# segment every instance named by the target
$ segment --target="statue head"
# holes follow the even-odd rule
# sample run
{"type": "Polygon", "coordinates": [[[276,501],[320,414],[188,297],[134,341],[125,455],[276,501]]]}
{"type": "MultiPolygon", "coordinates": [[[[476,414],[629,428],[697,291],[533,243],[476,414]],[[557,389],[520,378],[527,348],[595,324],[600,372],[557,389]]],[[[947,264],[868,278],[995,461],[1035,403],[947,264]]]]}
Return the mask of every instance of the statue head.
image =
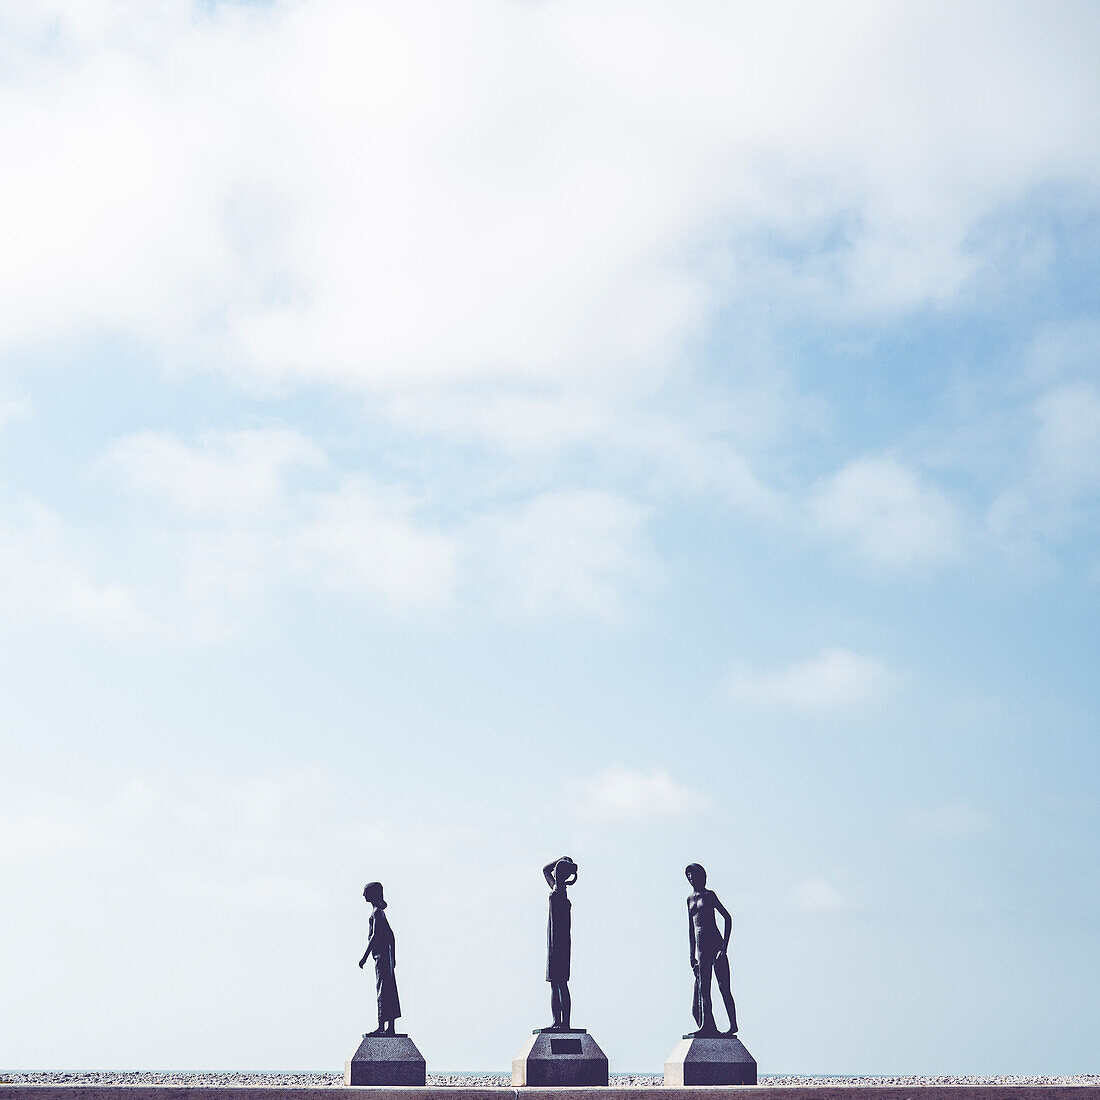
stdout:
{"type": "Polygon", "coordinates": [[[383,885],[379,882],[375,881],[369,883],[364,887],[363,894],[364,899],[369,903],[382,909],[386,908],[387,904],[383,897],[383,885]]]}
{"type": "Polygon", "coordinates": [[[691,863],[685,869],[685,874],[694,891],[702,891],[705,887],[707,878],[705,869],[699,863],[691,863]]]}
{"type": "Polygon", "coordinates": [[[568,856],[563,856],[555,863],[553,874],[556,887],[563,888],[574,883],[577,879],[578,868],[576,863],[568,856]]]}

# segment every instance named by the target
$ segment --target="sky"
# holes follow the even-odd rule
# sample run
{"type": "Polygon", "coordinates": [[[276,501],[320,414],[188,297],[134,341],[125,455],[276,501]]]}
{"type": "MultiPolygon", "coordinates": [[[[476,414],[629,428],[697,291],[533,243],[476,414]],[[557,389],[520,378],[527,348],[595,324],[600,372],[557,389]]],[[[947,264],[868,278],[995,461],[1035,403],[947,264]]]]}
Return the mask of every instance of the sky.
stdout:
{"type": "Polygon", "coordinates": [[[1095,991],[1100,980],[1100,630],[1100,6],[1070,2],[833,3],[583,0],[29,0],[0,6],[0,1069],[339,1069],[374,1020],[373,977],[355,967],[365,942],[364,881],[384,882],[397,943],[402,1021],[434,1070],[505,1070],[532,1028],[549,1023],[543,863],[566,852],[580,865],[573,896],[573,1022],[592,1031],[616,1071],[656,1071],[692,1021],[683,866],[698,860],[733,917],[732,966],[741,1036],[765,1073],[1096,1073],[1095,991]]]}

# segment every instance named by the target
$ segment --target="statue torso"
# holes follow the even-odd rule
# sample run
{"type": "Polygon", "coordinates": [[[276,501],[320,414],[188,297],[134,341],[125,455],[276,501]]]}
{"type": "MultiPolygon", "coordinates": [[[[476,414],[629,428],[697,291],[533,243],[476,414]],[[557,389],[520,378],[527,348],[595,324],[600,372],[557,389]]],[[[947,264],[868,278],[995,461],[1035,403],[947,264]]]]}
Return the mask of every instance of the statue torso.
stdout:
{"type": "Polygon", "coordinates": [[[707,889],[688,896],[687,905],[694,930],[697,946],[702,949],[712,949],[721,945],[722,941],[718,931],[712,892],[707,889]]]}
{"type": "Polygon", "coordinates": [[[371,914],[369,926],[368,939],[373,939],[372,953],[375,958],[384,958],[393,954],[394,938],[392,930],[384,913],[379,910],[371,914]]]}

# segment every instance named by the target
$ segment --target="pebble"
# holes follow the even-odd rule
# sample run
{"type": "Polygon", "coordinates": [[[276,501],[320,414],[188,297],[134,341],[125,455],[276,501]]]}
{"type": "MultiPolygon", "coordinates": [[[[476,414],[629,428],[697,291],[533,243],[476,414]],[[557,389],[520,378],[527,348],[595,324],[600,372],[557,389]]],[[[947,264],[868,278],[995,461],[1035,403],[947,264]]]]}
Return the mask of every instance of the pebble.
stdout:
{"type": "MultiPolygon", "coordinates": [[[[329,1087],[343,1084],[343,1074],[331,1072],[121,1072],[0,1072],[0,1084],[99,1085],[178,1085],[195,1087],[238,1086],[329,1087]]],[[[1028,1076],[838,1076],[760,1075],[760,1085],[861,1085],[884,1086],[961,1085],[1100,1085],[1100,1075],[1028,1076]]],[[[475,1087],[510,1087],[510,1076],[505,1074],[429,1073],[427,1082],[430,1086],[475,1087]]],[[[647,1074],[611,1074],[610,1085],[620,1087],[659,1086],[664,1082],[662,1076],[647,1074]]]]}

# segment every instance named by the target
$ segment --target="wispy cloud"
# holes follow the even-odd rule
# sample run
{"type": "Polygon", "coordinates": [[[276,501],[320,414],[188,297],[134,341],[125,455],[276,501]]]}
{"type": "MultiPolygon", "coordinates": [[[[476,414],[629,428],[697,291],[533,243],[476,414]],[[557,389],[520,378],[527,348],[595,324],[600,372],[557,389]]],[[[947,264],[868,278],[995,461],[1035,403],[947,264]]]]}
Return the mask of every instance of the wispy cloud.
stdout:
{"type": "Polygon", "coordinates": [[[606,770],[583,785],[582,811],[592,817],[616,819],[644,819],[678,816],[704,810],[710,804],[707,796],[678,783],[662,768],[644,771],[621,767],[606,770]]]}
{"type": "Polygon", "coordinates": [[[1078,381],[1058,386],[1045,394],[1035,403],[1035,413],[1038,423],[1035,444],[1036,474],[1050,491],[1069,499],[1100,490],[1100,388],[1090,382],[1078,381]]]}
{"type": "Polygon", "coordinates": [[[804,881],[793,887],[788,896],[795,907],[814,913],[840,913],[849,907],[849,899],[841,889],[829,880],[815,877],[804,881]]]}
{"type": "Polygon", "coordinates": [[[966,837],[985,832],[991,827],[992,821],[988,813],[965,801],[958,801],[912,811],[905,818],[906,827],[915,834],[934,837],[966,837]]]}
{"type": "Polygon", "coordinates": [[[346,594],[396,613],[476,608],[513,620],[583,618],[613,621],[625,615],[638,588],[651,580],[655,567],[644,533],[648,510],[621,494],[591,490],[528,492],[515,501],[495,498],[470,502],[458,518],[442,522],[439,509],[359,469],[336,466],[314,441],[285,427],[206,433],[191,442],[170,434],[146,432],[118,441],[99,465],[105,480],[122,490],[128,541],[144,547],[143,568],[130,574],[130,596],[147,611],[149,624],[178,635],[202,637],[240,629],[262,613],[273,590],[284,586],[346,594]]]}
{"type": "Polygon", "coordinates": [[[0,820],[0,860],[39,860],[47,857],[81,851],[92,841],[87,828],[63,817],[32,811],[16,816],[6,816],[0,820]]]}
{"type": "Polygon", "coordinates": [[[964,544],[964,523],[961,509],[943,492],[891,457],[871,457],[857,460],[818,484],[811,498],[811,512],[822,532],[850,546],[857,554],[876,566],[902,569],[937,564],[957,556],[964,544]]]}
{"type": "Polygon", "coordinates": [[[1074,521],[1090,516],[1100,498],[1100,389],[1092,381],[1076,378],[1047,388],[1033,400],[1028,411],[1030,432],[1025,442],[1015,480],[996,497],[987,511],[986,522],[991,535],[1003,544],[1028,548],[1056,544],[1077,526],[1074,521]]]}
{"type": "Polygon", "coordinates": [[[631,594],[654,568],[643,538],[646,510],[617,494],[587,491],[541,493],[520,506],[476,519],[460,538],[469,582],[509,617],[536,619],[561,616],[615,620],[626,612],[631,594]]]}
{"type": "Polygon", "coordinates": [[[513,374],[524,378],[667,371],[723,298],[781,288],[832,311],[880,314],[953,299],[983,262],[973,230],[989,212],[1049,179],[1073,181],[1092,172],[1089,120],[1078,107],[1097,83],[1086,59],[1060,49],[1058,21],[1003,13],[993,42],[977,9],[918,9],[899,16],[906,33],[862,5],[762,7],[750,14],[713,1],[674,11],[623,4],[415,5],[383,9],[331,0],[291,5],[215,5],[195,19],[191,4],[37,5],[5,21],[10,44],[0,145],[21,150],[4,175],[8,280],[0,285],[0,342],[31,339],[63,328],[126,331],[170,346],[174,339],[235,371],[331,378],[358,384],[513,374]],[[921,46],[933,32],[956,45],[931,68],[921,46]],[[1058,69],[1022,65],[1037,56],[1059,56],[1058,69]],[[1029,109],[1021,109],[1017,81],[1027,79],[1029,109]],[[890,96],[881,94],[882,72],[892,73],[890,96]]]}
{"type": "MultiPolygon", "coordinates": [[[[288,5],[212,5],[197,19],[191,4],[33,5],[5,18],[9,76],[0,92],[0,146],[17,151],[0,186],[0,226],[8,259],[0,276],[0,350],[112,334],[150,349],[150,362],[219,374],[255,394],[319,382],[362,399],[375,423],[400,436],[404,474],[437,448],[436,463],[465,488],[469,447],[491,452],[495,485],[470,494],[459,522],[399,478],[338,477],[309,436],[274,427],[184,441],[160,433],[131,434],[113,453],[135,493],[172,502],[192,525],[177,524],[189,598],[220,590],[203,616],[217,634],[219,598],[242,610],[267,588],[271,558],[292,562],[278,572],[359,593],[385,607],[443,607],[484,586],[493,605],[521,618],[548,612],[620,618],[650,566],[643,532],[655,501],[696,496],[758,523],[808,528],[875,569],[912,570],[966,557],[971,527],[953,487],[894,454],[857,457],[823,477],[818,460],[789,439],[814,402],[768,348],[771,329],[743,321],[762,314],[887,320],[914,308],[955,303],[991,260],[980,225],[1042,184],[1092,179],[1091,128],[1078,105],[1097,74],[1062,43],[1060,21],[1003,16],[996,43],[966,10],[906,13],[905,32],[859,4],[740,12],[714,1],[675,14],[623,4],[478,4],[476,18],[444,3],[383,10],[334,0],[288,5]],[[703,387],[699,351],[732,316],[741,326],[718,387],[703,387]],[[314,502],[313,527],[262,532],[289,500],[314,502]],[[933,73],[918,45],[932,33],[958,45],[933,73]],[[933,104],[944,105],[938,126],[920,125],[933,104]],[[1046,51],[1060,66],[1020,67],[1046,51]],[[1018,109],[1018,80],[1027,79],[1029,110],[1018,109]]],[[[1039,404],[1041,465],[1080,486],[1092,459],[1089,411],[1078,392],[1039,404]]],[[[1008,528],[1022,505],[1009,493],[988,526],[1008,528]]]]}
{"type": "Polygon", "coordinates": [[[243,626],[261,611],[274,588],[287,585],[348,594],[395,611],[444,606],[453,592],[454,540],[420,517],[414,498],[361,472],[336,469],[316,444],[297,431],[274,427],[209,433],[190,443],[170,434],[146,432],[117,442],[100,465],[133,504],[126,515],[131,539],[145,547],[146,572],[133,582],[161,627],[177,634],[214,635],[243,626]]]}
{"type": "Polygon", "coordinates": [[[0,486],[0,613],[12,616],[28,614],[45,623],[69,622],[97,634],[123,636],[146,631],[150,625],[128,586],[99,575],[86,559],[92,555],[80,552],[75,534],[57,515],[34,499],[6,497],[0,486]]]}
{"type": "Polygon", "coordinates": [[[320,449],[300,432],[282,426],[257,429],[206,432],[192,444],[164,432],[145,431],[116,441],[102,460],[103,468],[118,475],[132,491],[152,502],[187,515],[223,515],[242,517],[270,514],[285,507],[288,488],[311,471],[323,471],[328,463],[320,449]]]}
{"type": "Polygon", "coordinates": [[[11,422],[28,419],[32,416],[32,406],[28,397],[12,395],[6,392],[0,380],[0,428],[11,422]]]}
{"type": "Polygon", "coordinates": [[[881,660],[841,648],[825,649],[815,656],[776,670],[759,672],[737,667],[728,680],[729,695],[737,702],[761,706],[789,707],[812,710],[848,707],[882,698],[897,686],[900,677],[881,660]]]}

